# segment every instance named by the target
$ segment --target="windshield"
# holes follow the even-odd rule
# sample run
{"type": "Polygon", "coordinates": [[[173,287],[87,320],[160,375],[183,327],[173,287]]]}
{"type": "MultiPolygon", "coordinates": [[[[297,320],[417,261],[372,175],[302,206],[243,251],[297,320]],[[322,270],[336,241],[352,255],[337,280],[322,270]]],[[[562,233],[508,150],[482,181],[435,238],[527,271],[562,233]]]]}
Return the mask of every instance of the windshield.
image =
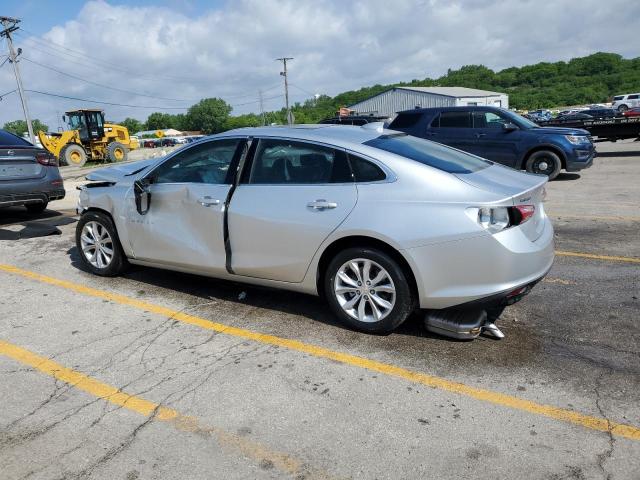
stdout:
{"type": "Polygon", "coordinates": [[[396,134],[392,135],[384,135],[368,141],[363,144],[399,155],[446,172],[461,174],[475,172],[491,166],[493,162],[445,146],[440,144],[404,134],[396,134]]]}
{"type": "Polygon", "coordinates": [[[84,114],[75,113],[74,114],[70,114],[68,115],[69,121],[69,125],[71,129],[81,129],[84,124],[84,114]]]}

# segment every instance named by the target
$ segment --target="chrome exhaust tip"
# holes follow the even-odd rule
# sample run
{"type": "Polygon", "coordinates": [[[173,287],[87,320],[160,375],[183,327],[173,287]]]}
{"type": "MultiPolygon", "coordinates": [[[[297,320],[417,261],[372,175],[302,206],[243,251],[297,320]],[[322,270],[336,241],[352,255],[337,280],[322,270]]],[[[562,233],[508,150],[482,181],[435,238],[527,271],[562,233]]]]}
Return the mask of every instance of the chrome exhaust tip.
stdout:
{"type": "Polygon", "coordinates": [[[497,339],[503,339],[505,336],[501,329],[494,323],[492,322],[488,322],[483,325],[482,329],[482,333],[485,333],[497,339]]]}

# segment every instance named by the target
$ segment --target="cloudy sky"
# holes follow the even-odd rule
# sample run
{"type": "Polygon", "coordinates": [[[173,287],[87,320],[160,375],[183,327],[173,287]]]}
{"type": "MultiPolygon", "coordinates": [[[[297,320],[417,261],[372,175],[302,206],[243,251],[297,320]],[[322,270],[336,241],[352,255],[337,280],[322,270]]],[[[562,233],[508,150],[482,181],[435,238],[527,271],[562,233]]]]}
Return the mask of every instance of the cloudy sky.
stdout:
{"type": "MultiPolygon", "coordinates": [[[[56,128],[59,115],[66,109],[88,106],[104,108],[109,119],[120,120],[128,116],[143,120],[153,111],[181,112],[202,97],[219,96],[234,106],[234,114],[258,110],[258,91],[262,89],[268,111],[284,105],[282,81],[277,57],[295,57],[289,65],[292,100],[300,102],[316,93],[334,94],[368,85],[439,76],[451,68],[480,63],[498,69],[544,61],[566,60],[598,51],[616,52],[627,58],[640,56],[640,42],[634,19],[640,18],[640,0],[559,0],[551,2],[535,0],[294,0],[174,1],[170,0],[90,1],[66,0],[55,8],[46,0],[2,0],[0,14],[22,18],[21,29],[15,36],[15,46],[22,48],[21,68],[26,89],[81,99],[73,101],[32,92],[27,95],[32,116],[56,128]],[[130,105],[124,106],[90,103],[84,99],[130,105]]],[[[11,93],[0,100],[0,124],[22,117],[18,96],[11,93]]],[[[0,95],[15,89],[15,79],[9,62],[0,67],[0,95]]],[[[0,44],[1,56],[6,52],[6,44],[0,44]]]]}

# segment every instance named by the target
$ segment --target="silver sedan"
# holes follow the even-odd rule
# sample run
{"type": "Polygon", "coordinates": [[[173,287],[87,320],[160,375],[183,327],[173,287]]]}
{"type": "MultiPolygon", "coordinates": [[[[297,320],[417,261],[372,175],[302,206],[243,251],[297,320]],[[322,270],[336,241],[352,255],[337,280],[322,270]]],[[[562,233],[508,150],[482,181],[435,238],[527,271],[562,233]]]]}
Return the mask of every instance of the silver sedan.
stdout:
{"type": "Polygon", "coordinates": [[[369,124],[363,127],[323,125],[240,129],[209,137],[183,147],[164,158],[111,167],[91,173],[80,194],[76,244],[86,268],[98,275],[117,275],[130,264],[150,266],[324,296],[337,317],[350,327],[369,332],[388,332],[401,325],[415,309],[438,310],[470,306],[503,306],[518,299],[549,271],[553,261],[553,229],[543,207],[545,177],[516,171],[455,149],[369,124]]]}

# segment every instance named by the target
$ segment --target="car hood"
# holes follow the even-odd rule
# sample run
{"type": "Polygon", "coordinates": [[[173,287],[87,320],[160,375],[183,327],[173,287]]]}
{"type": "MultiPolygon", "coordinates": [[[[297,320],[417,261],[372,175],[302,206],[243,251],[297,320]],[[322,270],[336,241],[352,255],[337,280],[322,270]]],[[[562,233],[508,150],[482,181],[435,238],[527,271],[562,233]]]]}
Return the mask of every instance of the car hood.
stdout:
{"type": "Polygon", "coordinates": [[[99,169],[89,173],[86,177],[87,180],[94,181],[102,181],[117,182],[128,176],[136,175],[144,170],[157,163],[161,159],[157,158],[150,159],[99,169]]]}
{"type": "MultiPolygon", "coordinates": [[[[547,135],[589,135],[589,132],[587,130],[574,128],[558,127],[538,127],[530,129],[530,131],[540,134],[547,135]]],[[[580,121],[579,119],[575,121],[580,121]]]]}
{"type": "Polygon", "coordinates": [[[527,173],[497,164],[493,164],[492,166],[472,173],[462,174],[455,174],[457,178],[470,185],[483,190],[495,193],[503,198],[508,197],[513,198],[514,203],[521,203],[519,197],[526,193],[539,188],[543,186],[548,180],[547,176],[527,173]]]}

